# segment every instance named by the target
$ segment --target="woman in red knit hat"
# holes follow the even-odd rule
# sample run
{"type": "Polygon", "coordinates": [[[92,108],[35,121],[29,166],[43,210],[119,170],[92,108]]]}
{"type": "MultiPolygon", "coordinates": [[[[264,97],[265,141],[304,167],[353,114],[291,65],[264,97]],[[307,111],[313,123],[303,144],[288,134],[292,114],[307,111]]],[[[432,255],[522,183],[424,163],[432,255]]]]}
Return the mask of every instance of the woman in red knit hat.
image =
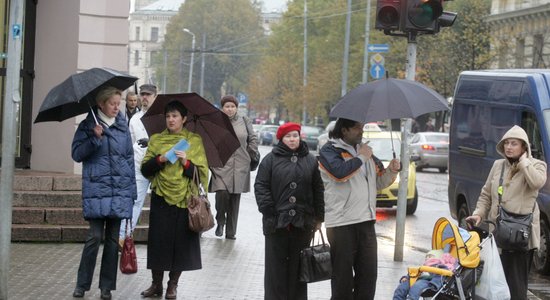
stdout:
{"type": "Polygon", "coordinates": [[[315,156],[309,153],[307,145],[300,137],[301,126],[296,123],[287,123],[280,126],[276,134],[279,142],[260,164],[254,186],[256,199],[259,210],[263,215],[263,231],[265,239],[264,299],[307,299],[307,284],[299,281],[299,252],[308,245],[313,235],[315,229],[319,228],[324,220],[324,188],[315,156]]]}

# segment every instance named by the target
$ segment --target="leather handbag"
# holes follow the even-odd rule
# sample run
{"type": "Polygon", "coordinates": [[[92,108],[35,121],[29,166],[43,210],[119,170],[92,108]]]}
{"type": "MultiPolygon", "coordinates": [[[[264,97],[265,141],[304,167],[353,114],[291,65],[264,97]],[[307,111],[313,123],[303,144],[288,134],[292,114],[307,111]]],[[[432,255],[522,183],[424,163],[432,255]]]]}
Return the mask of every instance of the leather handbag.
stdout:
{"type": "MultiPolygon", "coordinates": [[[[496,221],[496,228],[493,234],[498,247],[505,250],[520,251],[527,251],[531,232],[531,225],[533,217],[533,212],[525,215],[512,213],[505,210],[501,205],[501,195],[503,178],[504,166],[502,167],[499,183],[499,188],[498,199],[499,197],[498,213],[496,221]]],[[[533,209],[534,212],[535,205],[533,209]]]]}
{"type": "Polygon", "coordinates": [[[188,200],[187,206],[189,215],[189,229],[195,232],[200,233],[210,230],[215,225],[213,216],[211,210],[211,206],[202,186],[198,173],[197,168],[194,168],[193,181],[191,185],[195,185],[198,190],[198,195],[192,195],[188,200]]]}
{"type": "Polygon", "coordinates": [[[138,270],[137,262],[137,258],[133,236],[133,230],[128,231],[128,224],[131,223],[131,219],[128,219],[126,223],[126,230],[125,228],[126,235],[122,249],[120,261],[120,269],[123,274],[135,274],[138,270]]]}
{"type": "Polygon", "coordinates": [[[331,279],[332,271],[332,267],[330,253],[330,244],[325,243],[324,236],[320,228],[319,231],[322,243],[313,246],[315,233],[314,233],[311,241],[311,245],[301,250],[300,255],[299,281],[308,283],[321,281],[331,279]]]}

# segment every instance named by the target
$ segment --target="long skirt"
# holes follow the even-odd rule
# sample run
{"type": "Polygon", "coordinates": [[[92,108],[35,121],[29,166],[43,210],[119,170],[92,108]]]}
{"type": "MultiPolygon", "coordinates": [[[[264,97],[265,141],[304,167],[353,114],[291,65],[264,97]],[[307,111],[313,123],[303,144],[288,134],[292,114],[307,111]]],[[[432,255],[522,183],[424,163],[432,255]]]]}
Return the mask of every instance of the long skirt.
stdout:
{"type": "Polygon", "coordinates": [[[199,234],[190,230],[189,225],[188,212],[187,208],[180,208],[174,205],[170,205],[165,202],[164,198],[158,195],[153,192],[151,196],[151,202],[149,226],[147,250],[147,268],[152,270],[175,271],[184,271],[202,269],[200,246],[200,238],[199,234]]]}

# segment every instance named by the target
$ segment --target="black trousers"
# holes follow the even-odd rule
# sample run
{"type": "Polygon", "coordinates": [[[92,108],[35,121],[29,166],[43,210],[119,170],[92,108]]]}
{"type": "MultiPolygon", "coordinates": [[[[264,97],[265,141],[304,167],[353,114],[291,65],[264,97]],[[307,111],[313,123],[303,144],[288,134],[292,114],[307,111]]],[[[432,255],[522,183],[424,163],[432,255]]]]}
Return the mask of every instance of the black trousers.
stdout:
{"type": "Polygon", "coordinates": [[[527,300],[528,276],[533,255],[533,250],[525,252],[514,252],[503,250],[500,256],[506,279],[511,295],[511,300],[527,300]]]}
{"type": "Polygon", "coordinates": [[[235,236],[236,234],[241,194],[232,194],[227,191],[216,191],[215,199],[216,201],[215,205],[216,211],[216,220],[218,225],[225,225],[225,230],[226,236],[235,236]]]}
{"type": "Polygon", "coordinates": [[[360,223],[330,228],[327,228],[327,235],[331,248],[331,256],[333,272],[331,280],[332,300],[369,300],[374,299],[376,289],[377,273],[377,242],[375,230],[375,220],[360,223]]]}
{"type": "Polygon", "coordinates": [[[99,287],[101,289],[116,290],[116,284],[118,261],[118,238],[121,220],[119,219],[92,219],[88,221],[90,226],[82,254],[77,276],[77,282],[76,287],[86,291],[90,290],[91,285],[99,248],[104,234],[105,238],[100,272],[99,287]]]}
{"type": "Polygon", "coordinates": [[[290,230],[286,229],[278,229],[273,233],[265,236],[265,260],[264,283],[264,299],[269,300],[303,300],[307,299],[307,283],[300,282],[298,279],[299,271],[299,260],[300,252],[303,248],[307,247],[312,237],[312,233],[298,228],[291,228],[290,230]]]}

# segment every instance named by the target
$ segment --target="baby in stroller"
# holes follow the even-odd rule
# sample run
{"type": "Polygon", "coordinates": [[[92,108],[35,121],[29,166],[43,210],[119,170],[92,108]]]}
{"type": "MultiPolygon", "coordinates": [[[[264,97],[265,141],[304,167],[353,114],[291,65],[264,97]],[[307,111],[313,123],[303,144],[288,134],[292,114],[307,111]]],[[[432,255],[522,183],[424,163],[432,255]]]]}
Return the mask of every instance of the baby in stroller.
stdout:
{"type": "MultiPolygon", "coordinates": [[[[393,300],[406,300],[410,299],[414,300],[419,299],[422,294],[427,290],[437,291],[443,286],[444,278],[442,275],[428,272],[423,272],[417,276],[416,282],[411,285],[410,278],[408,275],[402,277],[398,286],[394,292],[393,300]]],[[[444,253],[442,249],[428,251],[423,265],[425,266],[448,270],[454,270],[457,264],[457,259],[448,253],[444,253]]]]}

